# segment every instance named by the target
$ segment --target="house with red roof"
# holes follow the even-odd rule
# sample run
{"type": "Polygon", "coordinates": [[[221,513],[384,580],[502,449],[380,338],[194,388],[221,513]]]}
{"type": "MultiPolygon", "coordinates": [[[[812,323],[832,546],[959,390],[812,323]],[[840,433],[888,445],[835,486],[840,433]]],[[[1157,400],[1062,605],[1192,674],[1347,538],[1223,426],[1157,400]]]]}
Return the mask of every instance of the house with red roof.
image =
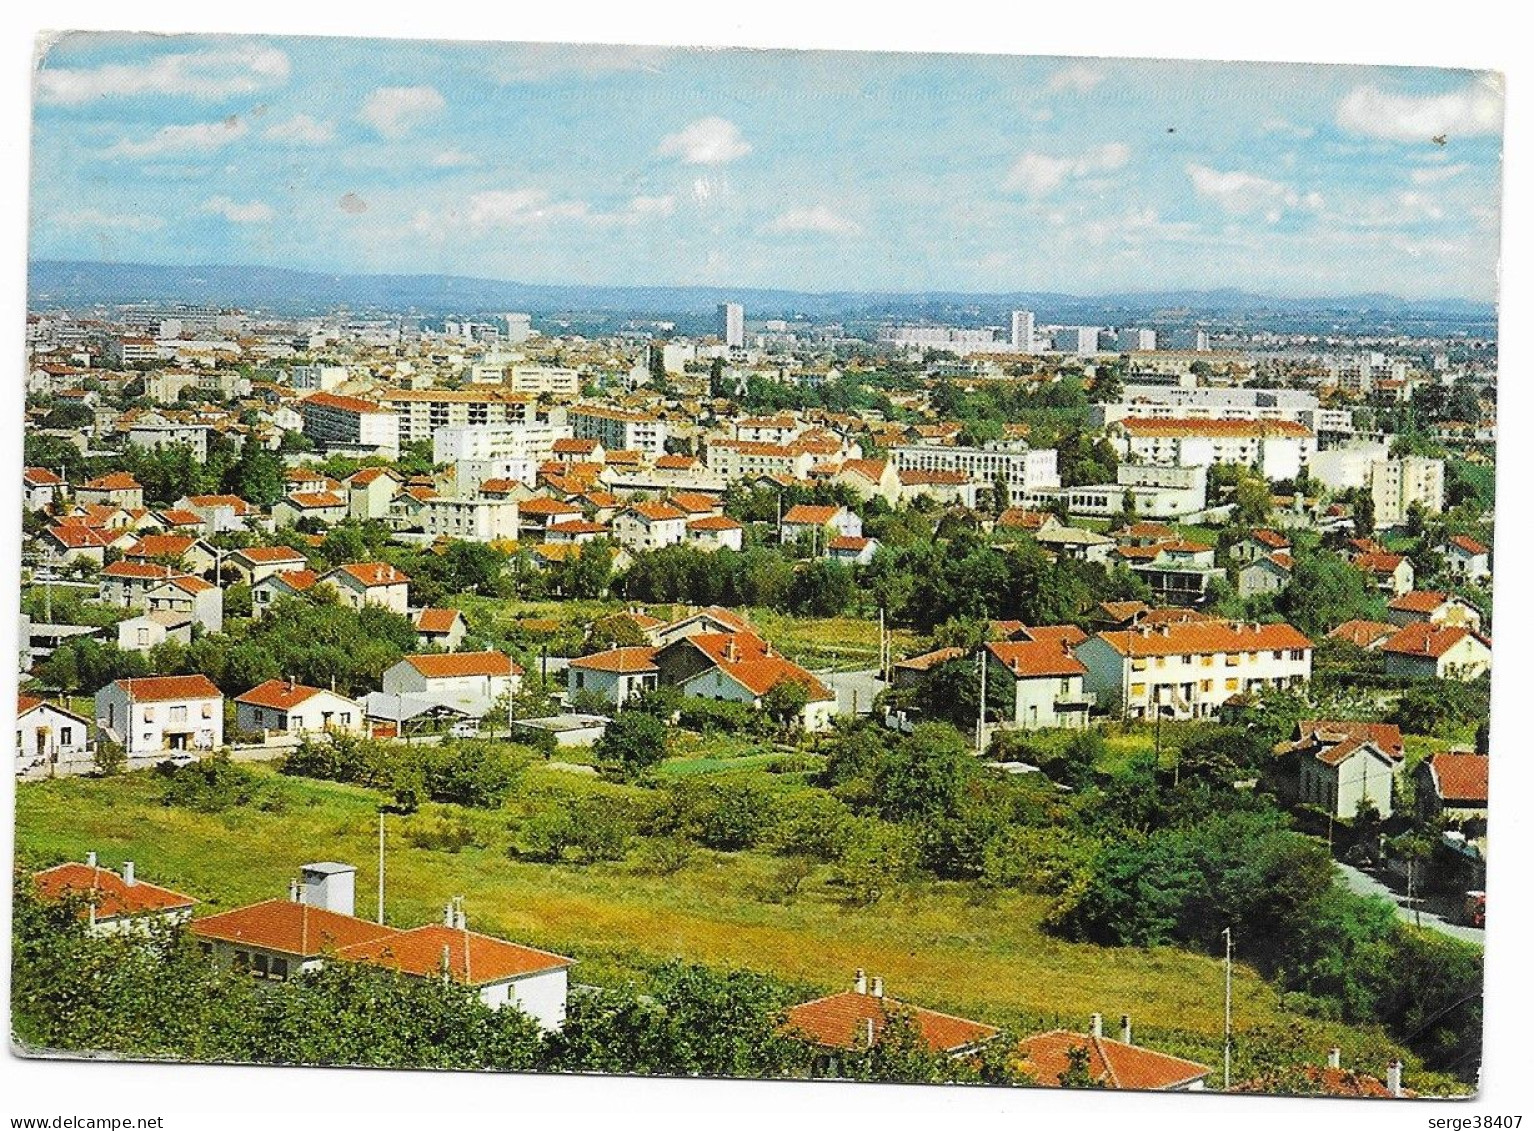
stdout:
{"type": "Polygon", "coordinates": [[[99,866],[95,852],[91,852],[84,863],[68,862],[33,873],[32,880],[39,898],[52,902],[76,898],[84,903],[81,915],[86,919],[88,933],[96,937],[118,934],[139,933],[160,925],[177,925],[190,920],[196,900],[182,893],[137,879],[133,860],[123,862],[121,873],[99,866]]]}
{"type": "Polygon", "coordinates": [[[727,632],[702,632],[682,637],[656,651],[655,661],[660,670],[660,684],[678,687],[685,695],[744,703],[760,710],[771,688],[783,681],[801,684],[809,700],[799,714],[798,724],[807,732],[827,729],[838,705],[835,694],[813,674],[778,654],[770,644],[751,631],[727,632]]]}
{"type": "Polygon", "coordinates": [[[1092,1086],[1121,1090],[1148,1091],[1202,1091],[1211,1069],[1205,1065],[1133,1044],[1129,1016],[1121,1017],[1121,1039],[1116,1040],[1103,1036],[1102,1015],[1093,1014],[1088,1033],[1055,1030],[1027,1037],[1017,1045],[1017,1058],[1039,1087],[1063,1087],[1070,1083],[1072,1074],[1083,1070],[1092,1086]]]}
{"type": "Polygon", "coordinates": [[[169,578],[150,588],[144,595],[143,605],[147,613],[154,615],[162,614],[175,617],[184,617],[191,623],[213,633],[221,632],[223,627],[223,589],[201,578],[190,576],[179,576],[169,578]]]}
{"type": "Polygon", "coordinates": [[[612,523],[614,536],[623,545],[635,553],[680,544],[685,541],[688,515],[679,508],[664,502],[637,502],[629,505],[615,515],[612,523]]]}
{"type": "Polygon", "coordinates": [[[292,527],[305,518],[328,527],[343,521],[348,517],[348,499],[336,491],[294,491],[272,506],[272,520],[276,527],[292,527]]]}
{"type": "Polygon", "coordinates": [[[67,481],[47,467],[26,467],[23,474],[23,506],[30,511],[40,511],[52,509],[56,502],[60,502],[69,489],[67,481]]]}
{"type": "Polygon", "coordinates": [[[1140,623],[1128,629],[1099,632],[1075,647],[1075,655],[1088,669],[1082,689],[1095,695],[1098,706],[1124,718],[1203,718],[1214,714],[1230,697],[1255,691],[1298,687],[1310,680],[1312,642],[1291,625],[1207,619],[1147,623],[1143,615],[1140,623]]]}
{"type": "Polygon", "coordinates": [[[460,610],[449,608],[427,608],[418,609],[411,615],[422,647],[435,647],[447,652],[457,651],[468,632],[468,623],[460,610]]]}
{"type": "Polygon", "coordinates": [[[349,516],[359,522],[388,517],[391,503],[402,486],[402,477],[391,469],[373,466],[360,469],[344,480],[344,484],[349,516]]]}
{"type": "Polygon", "coordinates": [[[784,544],[813,540],[822,551],[831,539],[840,536],[862,536],[862,521],[859,515],[843,506],[799,504],[791,507],[783,514],[780,526],[780,541],[784,544]]]}
{"type": "Polygon", "coordinates": [[[83,774],[94,770],[95,749],[91,740],[92,728],[91,721],[62,706],[34,696],[19,693],[16,720],[16,773],[19,778],[29,779],[44,778],[64,774],[83,774]]]}
{"type": "Polygon", "coordinates": [[[223,745],[223,695],[205,675],[190,675],[125,678],[114,681],[97,691],[94,697],[95,721],[103,737],[122,746],[132,767],[140,767],[174,752],[210,751],[223,745]]]}
{"type": "Polygon", "coordinates": [[[85,481],[76,492],[76,501],[82,505],[103,504],[130,509],[142,508],[144,504],[143,486],[128,472],[117,472],[85,481]]]}
{"type": "Polygon", "coordinates": [[[270,679],[236,697],[235,729],[247,734],[264,736],[273,733],[298,735],[307,732],[361,732],[364,728],[364,712],[361,704],[327,689],[311,687],[283,679],[270,679]]]}
{"type": "Polygon", "coordinates": [[[197,537],[181,534],[145,534],[124,549],[124,558],[129,560],[155,562],[174,565],[184,571],[199,575],[211,575],[220,556],[211,545],[197,537]]]}
{"type": "Polygon", "coordinates": [[[685,529],[686,541],[701,550],[712,552],[721,549],[728,549],[738,552],[743,549],[744,527],[739,521],[722,514],[710,514],[687,522],[685,529]]]}
{"type": "Polygon", "coordinates": [[[1415,584],[1415,571],[1410,559],[1403,555],[1386,552],[1357,554],[1352,559],[1353,566],[1364,574],[1369,584],[1374,588],[1394,598],[1410,592],[1415,584]]]}
{"type": "Polygon", "coordinates": [[[1354,818],[1362,807],[1372,807],[1382,817],[1392,816],[1395,796],[1395,780],[1405,763],[1404,741],[1397,725],[1384,723],[1330,720],[1301,720],[1293,740],[1275,746],[1274,782],[1280,795],[1291,803],[1312,806],[1343,820],[1354,818]]]}
{"type": "Polygon", "coordinates": [[[297,569],[270,574],[251,586],[252,617],[263,616],[277,600],[301,596],[311,590],[320,578],[316,572],[306,569],[297,569]]]}
{"type": "Polygon", "coordinates": [[[829,480],[833,484],[845,486],[852,490],[861,501],[878,496],[893,507],[901,499],[901,478],[893,462],[889,460],[850,459],[841,463],[829,480]]]}
{"type": "Polygon", "coordinates": [[[307,568],[308,560],[304,554],[288,545],[246,547],[232,551],[224,558],[223,567],[233,572],[242,583],[253,586],[273,574],[307,568]]]}
{"type": "Polygon", "coordinates": [[[1340,640],[1367,650],[1375,650],[1398,631],[1398,626],[1387,623],[1356,619],[1344,622],[1327,634],[1329,639],[1340,640]]]}
{"type": "Polygon", "coordinates": [[[609,649],[570,660],[567,670],[567,693],[572,696],[586,691],[600,695],[615,707],[620,709],[630,699],[653,689],[658,685],[660,670],[655,659],[657,649],[649,646],[629,646],[609,649]]]}
{"type": "Polygon", "coordinates": [[[1471,584],[1480,584],[1491,577],[1490,549],[1484,544],[1467,536],[1457,535],[1447,539],[1444,545],[1439,548],[1448,571],[1461,581],[1471,584]]]}
{"type": "Polygon", "coordinates": [[[451,706],[476,718],[485,715],[501,700],[518,692],[524,670],[508,656],[498,651],[475,652],[429,653],[406,656],[385,671],[382,677],[382,690],[387,695],[416,697],[451,706]]]}
{"type": "Polygon", "coordinates": [[[404,616],[409,612],[409,576],[391,564],[384,562],[343,564],[322,575],[319,580],[334,587],[343,603],[354,609],[360,609],[365,605],[378,605],[404,616]]]}
{"type": "Polygon", "coordinates": [[[987,1024],[906,1003],[886,996],[882,978],[869,979],[863,970],[859,969],[850,990],[800,1003],[786,1010],[783,1032],[812,1046],[817,1054],[816,1072],[820,1075],[839,1076],[842,1057],[877,1047],[891,1022],[899,1016],[906,1019],[927,1051],[957,1059],[975,1054],[1001,1034],[999,1029],[987,1024]]]}
{"type": "Polygon", "coordinates": [[[1418,800],[1426,815],[1435,819],[1441,817],[1451,823],[1462,826],[1473,823],[1480,832],[1484,832],[1488,800],[1489,756],[1469,751],[1439,752],[1417,766],[1418,800]]]}
{"type": "Polygon", "coordinates": [[[1385,641],[1380,649],[1385,655],[1385,674],[1417,679],[1446,679],[1469,682],[1488,672],[1491,664],[1491,639],[1468,627],[1437,623],[1415,622],[1405,626],[1385,641]]]}
{"type": "Polygon", "coordinates": [[[1417,590],[1400,595],[1387,604],[1387,620],[1396,625],[1403,626],[1418,623],[1463,627],[1478,631],[1483,620],[1480,611],[1460,596],[1442,591],[1428,590],[1417,590]]]}
{"type": "Polygon", "coordinates": [[[1002,725],[1027,730],[1060,727],[1080,729],[1086,727],[1095,697],[1082,689],[1087,669],[1073,654],[1066,639],[1048,633],[1019,640],[992,641],[985,644],[984,656],[987,678],[1002,686],[1011,685],[1011,717],[1002,725]]]}

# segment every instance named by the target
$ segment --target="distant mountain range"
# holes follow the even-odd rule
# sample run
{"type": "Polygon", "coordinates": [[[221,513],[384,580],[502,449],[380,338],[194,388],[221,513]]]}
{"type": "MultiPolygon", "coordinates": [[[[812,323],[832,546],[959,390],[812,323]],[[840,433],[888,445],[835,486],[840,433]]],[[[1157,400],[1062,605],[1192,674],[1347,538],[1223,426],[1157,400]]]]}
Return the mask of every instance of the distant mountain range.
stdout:
{"type": "Polygon", "coordinates": [[[672,318],[691,323],[712,316],[717,303],[734,300],[745,305],[748,317],[835,319],[853,322],[928,319],[962,325],[1003,325],[1012,309],[1032,309],[1043,322],[1127,324],[1135,319],[1172,325],[1211,319],[1248,326],[1305,323],[1358,325],[1433,324],[1495,329],[1495,306],[1461,299],[1409,300],[1383,293],[1316,298],[1288,298],[1254,294],[1236,289],[1154,291],[1083,296],[1049,292],[978,294],[947,292],[898,293],[845,291],[816,293],[787,290],[701,286],[552,286],[451,275],[353,275],[256,266],[183,266],[38,259],[29,265],[29,307],[34,310],[77,309],[139,302],[209,304],[288,315],[337,310],[409,312],[428,318],[455,315],[472,317],[521,310],[541,317],[672,318]]]}

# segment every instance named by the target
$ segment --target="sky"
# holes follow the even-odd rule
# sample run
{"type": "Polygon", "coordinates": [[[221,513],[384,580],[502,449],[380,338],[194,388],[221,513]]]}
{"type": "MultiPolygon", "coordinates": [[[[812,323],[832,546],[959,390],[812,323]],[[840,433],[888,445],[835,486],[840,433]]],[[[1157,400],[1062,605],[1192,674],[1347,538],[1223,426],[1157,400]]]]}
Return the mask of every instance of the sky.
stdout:
{"type": "Polygon", "coordinates": [[[1102,293],[1228,287],[1291,297],[1385,292],[1411,298],[1496,298],[1503,97],[1498,75],[1438,69],[971,55],[878,54],[293,38],[176,37],[93,33],[63,36],[42,55],[34,83],[31,258],[179,264],[249,264],[346,273],[449,273],[544,284],[705,285],[810,290],[1102,293]]]}

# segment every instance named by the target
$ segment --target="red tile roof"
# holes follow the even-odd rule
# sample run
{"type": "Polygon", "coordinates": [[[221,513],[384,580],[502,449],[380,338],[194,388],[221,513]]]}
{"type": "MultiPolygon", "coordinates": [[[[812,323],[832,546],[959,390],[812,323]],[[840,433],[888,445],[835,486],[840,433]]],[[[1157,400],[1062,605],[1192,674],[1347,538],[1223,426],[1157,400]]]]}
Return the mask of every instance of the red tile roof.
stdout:
{"type": "Polygon", "coordinates": [[[24,481],[28,484],[34,486],[59,486],[64,485],[66,481],[48,468],[42,467],[29,467],[24,470],[24,481]]]}
{"type": "Polygon", "coordinates": [[[494,651],[407,655],[403,659],[428,679],[474,676],[504,676],[521,674],[523,669],[503,653],[494,651]]]}
{"type": "Polygon", "coordinates": [[[1310,720],[1302,720],[1298,725],[1298,731],[1301,736],[1313,736],[1324,740],[1337,741],[1344,738],[1355,738],[1374,742],[1382,750],[1396,760],[1404,759],[1405,754],[1404,741],[1399,727],[1394,724],[1364,721],[1310,720]]]}
{"type": "Polygon", "coordinates": [[[303,958],[311,958],[369,941],[394,937],[404,933],[396,929],[298,902],[274,899],[192,921],[190,930],[198,937],[251,946],[303,958]]]}
{"type": "Polygon", "coordinates": [[[942,648],[895,663],[894,668],[918,672],[926,672],[944,663],[963,658],[967,655],[967,649],[956,646],[942,648]]]}
{"type": "Polygon", "coordinates": [[[642,502],[632,504],[627,508],[628,512],[638,515],[648,522],[655,522],[673,520],[684,520],[687,516],[683,511],[666,503],[656,502],[642,502]]]}
{"type": "Polygon", "coordinates": [[[312,405],[353,413],[366,414],[381,413],[387,411],[379,404],[358,398],[322,392],[317,392],[299,402],[301,407],[312,405]]]}
{"type": "Polygon", "coordinates": [[[299,706],[314,696],[322,693],[322,689],[301,685],[282,679],[271,679],[236,697],[236,702],[283,711],[287,711],[299,706]]]}
{"type": "Polygon", "coordinates": [[[1398,631],[1398,626],[1388,623],[1363,620],[1350,620],[1339,625],[1327,634],[1329,638],[1343,640],[1358,646],[1367,648],[1398,631]]]}
{"type": "Polygon", "coordinates": [[[1489,553],[1489,549],[1481,543],[1466,536],[1456,535],[1448,540],[1449,544],[1471,555],[1483,555],[1489,553]]]}
{"type": "Polygon", "coordinates": [[[428,607],[419,610],[414,616],[416,631],[427,634],[447,634],[452,632],[462,615],[459,610],[448,608],[433,608],[428,607]]]}
{"type": "Polygon", "coordinates": [[[1042,641],[990,642],[985,645],[987,649],[1016,679],[1041,677],[1059,677],[1086,674],[1087,668],[1058,641],[1042,641]]]}
{"type": "Polygon", "coordinates": [[[447,953],[447,969],[454,982],[473,986],[494,984],[570,966],[575,960],[552,953],[512,943],[486,935],[438,924],[424,926],[345,946],[338,951],[338,957],[380,966],[418,977],[440,976],[443,972],[444,949],[447,953]]]}
{"type": "Polygon", "coordinates": [[[693,520],[687,523],[687,529],[694,531],[718,531],[743,530],[742,524],[735,520],[724,515],[711,515],[693,520]]]}
{"type": "Polygon", "coordinates": [[[90,480],[83,484],[83,488],[93,490],[116,491],[142,489],[142,485],[130,474],[125,472],[118,472],[90,480]]]}
{"type": "Polygon", "coordinates": [[[409,583],[410,579],[406,574],[389,563],[372,562],[370,563],[353,563],[340,566],[325,576],[329,577],[336,573],[343,573],[366,587],[384,586],[409,583]]]}
{"type": "Polygon", "coordinates": [[[1402,628],[1382,645],[1382,651],[1404,656],[1439,658],[1468,637],[1474,637],[1489,648],[1490,641],[1465,627],[1438,625],[1427,622],[1415,622],[1402,628]]]}
{"type": "Polygon", "coordinates": [[[615,648],[573,659],[569,663],[569,667],[619,674],[654,671],[659,670],[654,660],[657,649],[643,646],[631,646],[615,648]]]}
{"type": "Polygon", "coordinates": [[[824,506],[799,504],[793,506],[783,516],[782,521],[784,525],[825,526],[832,522],[841,510],[840,506],[824,506]]]}
{"type": "Polygon", "coordinates": [[[126,678],[114,681],[114,686],[121,688],[133,702],[154,702],[187,699],[208,699],[221,698],[221,692],[204,674],[126,678]]]}
{"type": "Polygon", "coordinates": [[[1248,624],[1236,622],[1206,620],[1163,624],[1145,631],[1140,628],[1099,633],[1098,637],[1122,655],[1132,657],[1251,652],[1267,650],[1310,649],[1313,645],[1303,634],[1288,624],[1248,624]]]}
{"type": "Polygon", "coordinates": [[[328,509],[343,508],[347,505],[346,500],[334,492],[330,491],[300,491],[291,493],[286,497],[287,501],[303,509],[328,509]]]}
{"type": "Polygon", "coordinates": [[[196,901],[191,897],[166,888],[136,880],[130,885],[115,871],[82,863],[69,862],[34,873],[32,878],[40,896],[47,900],[61,899],[69,895],[80,895],[94,904],[97,920],[192,907],[196,901]]]}
{"type": "Polygon", "coordinates": [[[197,545],[199,540],[195,537],[187,535],[160,534],[142,536],[131,546],[125,550],[125,556],[144,558],[179,558],[197,545]]]}
{"type": "Polygon", "coordinates": [[[1391,610],[1420,613],[1432,613],[1450,599],[1448,594],[1442,591],[1424,590],[1415,590],[1394,598],[1388,605],[1391,610]]]}
{"type": "Polygon", "coordinates": [[[1440,798],[1447,803],[1466,803],[1485,804],[1488,799],[1488,780],[1489,758],[1483,755],[1467,752],[1436,753],[1430,760],[1430,770],[1440,798]]]}
{"type": "Polygon", "coordinates": [[[293,561],[306,562],[305,556],[293,548],[285,546],[254,546],[240,549],[232,552],[230,557],[238,557],[255,564],[272,564],[293,561]]]}
{"type": "Polygon", "coordinates": [[[152,562],[123,559],[112,563],[101,570],[101,576],[105,577],[140,580],[164,581],[176,576],[181,572],[172,567],[152,562]]]}
{"type": "Polygon", "coordinates": [[[1000,1031],[989,1025],[865,993],[847,991],[796,1005],[787,1011],[785,1027],[788,1031],[821,1047],[848,1050],[866,1048],[868,1028],[872,1023],[874,1044],[878,1042],[891,1017],[900,1012],[909,1015],[920,1037],[930,1050],[940,1053],[954,1053],[970,1049],[994,1038],[1000,1031]]]}
{"type": "Polygon", "coordinates": [[[1026,1038],[1018,1045],[1018,1051],[1030,1069],[1038,1086],[1061,1087],[1061,1077],[1070,1067],[1070,1052],[1079,1049],[1087,1053],[1087,1072],[1100,1087],[1128,1090],[1168,1090],[1184,1087],[1207,1076],[1211,1069],[1195,1062],[1115,1040],[1061,1030],[1055,1030],[1026,1038]]]}
{"type": "Polygon", "coordinates": [[[1163,437],[1209,436],[1235,438],[1269,436],[1303,438],[1314,436],[1312,431],[1293,421],[1189,418],[1152,419],[1129,417],[1117,422],[1130,436],[1163,437]]]}

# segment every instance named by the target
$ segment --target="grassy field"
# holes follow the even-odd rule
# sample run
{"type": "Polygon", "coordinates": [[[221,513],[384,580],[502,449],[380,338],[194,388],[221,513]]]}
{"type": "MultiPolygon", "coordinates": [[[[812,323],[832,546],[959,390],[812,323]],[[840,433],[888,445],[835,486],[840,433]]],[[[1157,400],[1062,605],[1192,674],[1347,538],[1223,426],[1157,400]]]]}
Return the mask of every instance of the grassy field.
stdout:
{"type": "MultiPolygon", "coordinates": [[[[1222,967],[1216,961],[1175,949],[1109,949],[1063,941],[1043,931],[1044,898],[1013,893],[981,895],[969,885],[924,881],[870,909],[842,902],[823,868],[789,901],[781,896],[780,860],[765,854],[699,851],[678,873],[666,877],[645,869],[641,852],[618,864],[535,864],[508,856],[516,814],[587,788],[619,794],[624,788],[535,766],[506,812],[479,812],[432,805],[413,818],[389,817],[387,920],[404,925],[434,921],[448,898],[463,894],[472,926],[577,957],[576,980],[609,984],[673,957],[771,972],[809,993],[838,990],[858,966],[884,977],[893,995],[1023,1030],[1062,1023],[1080,1029],[1091,1012],[1131,1013],[1144,1040],[1217,1064],[1222,1015],[1222,967]],[[471,822],[477,843],[454,854],[412,846],[413,831],[446,818],[471,822]]],[[[272,799],[264,805],[206,814],[165,806],[156,777],[144,773],[103,780],[67,779],[19,786],[16,842],[23,862],[36,866],[97,851],[108,866],[133,858],[141,877],[196,895],[204,914],[284,894],[301,863],[336,859],[358,865],[358,914],[375,914],[378,794],[359,787],[279,777],[265,769],[272,799]]],[[[1238,1030],[1293,1021],[1270,986],[1238,964],[1233,991],[1238,1030]]],[[[1379,1056],[1379,1036],[1318,1024],[1317,1050],[1333,1044],[1379,1056]]]]}

